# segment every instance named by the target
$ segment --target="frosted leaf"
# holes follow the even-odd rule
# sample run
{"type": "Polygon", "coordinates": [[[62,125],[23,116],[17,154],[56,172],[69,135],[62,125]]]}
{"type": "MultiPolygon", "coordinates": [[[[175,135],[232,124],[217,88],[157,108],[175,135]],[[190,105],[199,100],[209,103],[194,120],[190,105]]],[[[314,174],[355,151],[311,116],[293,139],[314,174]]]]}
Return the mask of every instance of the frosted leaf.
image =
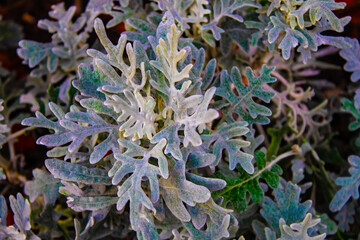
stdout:
{"type": "Polygon", "coordinates": [[[308,213],[305,217],[302,222],[298,223],[292,223],[290,226],[286,225],[285,220],[281,218],[279,221],[279,227],[281,232],[281,236],[278,240],[321,240],[325,239],[326,235],[325,233],[315,236],[309,236],[308,234],[308,230],[313,227],[319,224],[322,221],[319,219],[312,219],[312,214],[308,213]]]}
{"type": "Polygon", "coordinates": [[[63,180],[70,181],[87,184],[98,184],[111,185],[111,180],[108,176],[106,171],[98,168],[88,168],[84,166],[78,165],[80,164],[71,163],[56,159],[48,159],[45,161],[45,165],[50,172],[51,172],[53,177],[63,180]]]}
{"type": "Polygon", "coordinates": [[[17,227],[21,232],[25,232],[30,230],[31,229],[30,222],[30,205],[28,200],[23,198],[23,197],[19,192],[16,199],[12,194],[9,198],[11,208],[14,214],[14,220],[17,227]]]}
{"type": "Polygon", "coordinates": [[[349,157],[348,162],[349,162],[351,166],[349,169],[349,173],[352,175],[348,177],[338,177],[336,180],[336,184],[340,186],[341,186],[341,188],[335,195],[333,199],[330,204],[330,210],[334,212],[337,211],[341,210],[342,208],[351,197],[354,199],[358,199],[359,198],[360,176],[360,157],[355,155],[353,155],[349,157]]]}
{"type": "Polygon", "coordinates": [[[344,67],[345,71],[352,72],[351,79],[353,82],[357,82],[360,78],[360,48],[359,41],[356,39],[352,39],[346,38],[347,42],[351,44],[349,48],[346,48],[340,51],[340,54],[347,62],[344,67]]]}
{"type": "Polygon", "coordinates": [[[275,82],[276,78],[270,76],[270,74],[275,68],[269,68],[265,65],[263,65],[261,71],[260,76],[254,76],[253,69],[247,67],[245,76],[248,82],[248,85],[243,84],[242,77],[238,68],[233,67],[230,76],[226,70],[221,71],[220,82],[220,87],[217,87],[216,94],[226,99],[228,103],[224,105],[229,108],[223,110],[230,121],[234,121],[233,114],[234,113],[240,116],[243,121],[247,121],[251,128],[253,123],[267,124],[270,120],[266,117],[272,114],[270,109],[254,101],[252,97],[256,97],[268,103],[275,96],[275,92],[264,90],[263,85],[269,83],[275,82]],[[234,93],[231,87],[233,83],[238,93],[238,95],[234,93]]]}
{"type": "Polygon", "coordinates": [[[30,198],[30,202],[34,202],[37,197],[40,196],[44,196],[44,199],[45,205],[49,204],[53,205],[55,202],[59,193],[60,181],[53,176],[39,169],[34,169],[33,172],[34,179],[35,180],[26,182],[24,191],[30,198]]]}
{"type": "Polygon", "coordinates": [[[234,170],[238,162],[244,170],[250,174],[254,172],[254,167],[251,161],[253,158],[253,156],[242,151],[251,144],[250,143],[240,138],[242,136],[249,132],[246,122],[237,122],[230,124],[223,124],[217,128],[215,132],[210,135],[203,135],[204,143],[210,148],[213,142],[212,150],[216,157],[216,161],[211,165],[215,166],[218,165],[222,158],[225,149],[228,156],[229,162],[229,169],[234,170]]]}
{"type": "Polygon", "coordinates": [[[167,141],[164,138],[151,149],[146,149],[135,144],[130,141],[122,139],[119,139],[119,144],[127,150],[122,154],[114,154],[117,160],[108,174],[112,179],[112,183],[115,185],[119,184],[127,174],[132,173],[118,188],[118,195],[119,199],[117,203],[117,209],[120,210],[124,208],[126,203],[130,200],[130,218],[131,224],[134,229],[138,229],[139,217],[139,209],[143,206],[150,210],[156,211],[155,210],[152,203],[146,194],[147,191],[142,188],[143,177],[149,181],[149,187],[151,194],[151,199],[153,202],[157,202],[159,198],[159,181],[157,176],[161,176],[164,178],[168,178],[169,174],[168,169],[168,163],[163,151],[167,141]],[[153,164],[150,162],[151,158],[157,159],[158,164],[153,164]]]}

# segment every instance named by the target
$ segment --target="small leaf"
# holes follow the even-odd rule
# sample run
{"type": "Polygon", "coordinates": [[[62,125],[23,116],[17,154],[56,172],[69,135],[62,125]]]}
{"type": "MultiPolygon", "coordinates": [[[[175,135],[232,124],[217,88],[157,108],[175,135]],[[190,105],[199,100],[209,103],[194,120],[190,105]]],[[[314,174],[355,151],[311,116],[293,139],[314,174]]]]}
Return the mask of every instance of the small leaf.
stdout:
{"type": "Polygon", "coordinates": [[[44,196],[45,205],[49,204],[53,205],[55,202],[57,198],[59,192],[59,188],[61,184],[59,180],[54,178],[55,177],[49,174],[48,175],[45,171],[38,169],[34,169],[33,172],[34,179],[35,180],[26,182],[24,191],[30,198],[30,202],[34,202],[37,197],[42,195],[43,196],[44,196]]]}
{"type": "Polygon", "coordinates": [[[338,177],[336,180],[336,184],[340,186],[341,186],[341,188],[335,195],[333,199],[330,204],[330,210],[334,212],[337,211],[341,210],[342,208],[352,196],[354,200],[359,198],[360,176],[360,158],[359,156],[351,155],[348,160],[351,166],[349,170],[351,176],[347,177],[338,177]]]}
{"type": "Polygon", "coordinates": [[[31,229],[30,222],[30,205],[28,200],[23,198],[23,197],[19,192],[16,199],[12,194],[9,198],[11,208],[14,214],[14,220],[16,225],[22,233],[30,230],[31,229]]]}
{"type": "Polygon", "coordinates": [[[62,180],[71,181],[87,184],[98,184],[111,185],[111,179],[108,175],[106,171],[98,168],[88,168],[84,166],[78,165],[80,164],[71,163],[56,159],[47,159],[45,162],[46,168],[51,172],[54,177],[62,180]]]}
{"type": "Polygon", "coordinates": [[[67,199],[67,203],[69,207],[73,209],[74,211],[81,212],[88,210],[95,211],[108,207],[115,204],[118,200],[118,198],[117,197],[103,196],[89,197],[85,197],[69,196],[67,199]]]}

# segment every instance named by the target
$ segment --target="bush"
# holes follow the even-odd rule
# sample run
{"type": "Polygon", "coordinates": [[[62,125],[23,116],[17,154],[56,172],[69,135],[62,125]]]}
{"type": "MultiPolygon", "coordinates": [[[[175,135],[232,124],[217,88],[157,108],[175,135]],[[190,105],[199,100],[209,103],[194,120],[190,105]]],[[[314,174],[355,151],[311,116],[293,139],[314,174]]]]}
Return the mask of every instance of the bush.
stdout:
{"type": "MultiPolygon", "coordinates": [[[[350,21],[351,17],[338,17],[335,13],[347,5],[333,0],[233,0],[135,1],[90,0],[81,14],[76,14],[76,6],[66,8],[64,2],[53,6],[49,14],[51,19],[39,20],[38,27],[52,34],[51,41],[46,43],[20,39],[17,54],[32,70],[26,80],[26,87],[8,86],[16,77],[1,69],[1,95],[4,103],[0,139],[3,144],[0,175],[3,182],[16,183],[25,190],[8,199],[14,218],[12,224],[5,197],[0,197],[0,239],[11,239],[223,239],[340,239],[357,238],[359,223],[357,218],[360,178],[360,138],[342,132],[339,120],[354,115],[348,129],[355,132],[360,126],[360,90],[356,90],[360,76],[360,49],[358,40],[338,35],[350,21]],[[47,159],[40,159],[45,168],[32,167],[33,181],[17,172],[20,154],[16,153],[15,140],[29,132],[39,145],[45,146],[47,159]],[[352,74],[346,96],[356,95],[352,100],[328,93],[338,84],[330,72],[340,72],[337,52],[346,62],[344,69],[352,74]],[[16,132],[9,130],[20,123],[26,127],[16,132]],[[124,29],[118,38],[118,29],[124,29]],[[348,156],[348,163],[342,158],[348,156]],[[343,150],[340,144],[347,145],[343,150]]],[[[5,30],[21,35],[21,29],[13,23],[5,30]]],[[[13,192],[3,191],[6,196],[13,192]]],[[[29,161],[25,156],[23,165],[29,161]]],[[[0,27],[9,23],[3,21],[0,27]]]]}

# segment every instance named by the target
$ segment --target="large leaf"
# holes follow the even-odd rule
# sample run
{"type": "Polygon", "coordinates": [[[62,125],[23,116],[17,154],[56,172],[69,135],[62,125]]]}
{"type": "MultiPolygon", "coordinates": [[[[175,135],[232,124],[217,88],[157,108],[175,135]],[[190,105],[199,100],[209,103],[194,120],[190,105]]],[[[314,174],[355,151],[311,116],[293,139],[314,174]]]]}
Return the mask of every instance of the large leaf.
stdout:
{"type": "MultiPolygon", "coordinates": [[[[298,27],[293,28],[289,26],[280,14],[275,15],[277,16],[271,16],[270,19],[271,21],[268,28],[269,29],[268,36],[268,42],[271,44],[275,43],[278,40],[279,43],[278,48],[282,50],[282,55],[285,60],[289,59],[291,54],[291,50],[299,45],[298,51],[302,53],[302,59],[305,64],[311,57],[311,53],[317,51],[319,46],[324,45],[329,45],[334,46],[340,48],[346,48],[350,46],[343,37],[335,37],[323,35],[320,33],[333,29],[331,25],[324,19],[318,23],[317,23],[315,27],[311,29],[304,28],[302,29],[298,27]]],[[[342,29],[350,20],[350,19],[346,17],[339,20],[339,23],[342,29]]]]}
{"type": "Polygon", "coordinates": [[[301,221],[303,219],[304,219],[307,213],[310,209],[312,203],[310,200],[300,203],[300,197],[301,189],[299,186],[295,185],[290,182],[288,182],[283,185],[279,186],[274,192],[275,201],[274,201],[268,197],[265,197],[262,206],[261,214],[265,219],[271,228],[278,234],[280,233],[279,224],[280,219],[282,218],[286,224],[289,224],[301,221]]]}
{"type": "Polygon", "coordinates": [[[247,121],[251,127],[253,123],[267,124],[270,120],[266,117],[271,115],[272,113],[270,109],[260,104],[255,102],[253,98],[256,97],[268,103],[275,94],[274,92],[264,90],[262,85],[269,83],[275,82],[276,78],[269,76],[274,69],[275,68],[269,68],[265,65],[263,65],[260,76],[256,77],[250,67],[246,69],[245,77],[247,78],[248,85],[244,85],[243,79],[238,68],[233,67],[230,76],[226,70],[221,71],[220,84],[215,93],[227,100],[226,109],[224,109],[227,119],[234,122],[234,114],[240,116],[242,120],[247,121]],[[232,85],[234,85],[237,92],[232,89],[232,85]]]}
{"type": "Polygon", "coordinates": [[[233,208],[237,211],[242,211],[246,209],[249,201],[246,194],[249,193],[253,202],[258,203],[264,198],[264,194],[262,189],[259,184],[259,179],[262,177],[271,188],[277,188],[279,184],[279,180],[278,171],[279,166],[270,163],[266,164],[265,154],[258,150],[255,154],[255,160],[258,167],[256,172],[252,175],[244,171],[241,172],[239,177],[230,177],[226,176],[220,172],[218,172],[213,176],[225,180],[227,184],[225,188],[219,190],[212,193],[213,199],[221,195],[224,199],[224,205],[231,204],[233,208]]]}
{"type": "Polygon", "coordinates": [[[215,162],[211,165],[216,166],[223,158],[223,153],[225,149],[228,156],[229,166],[230,170],[234,170],[237,164],[240,164],[243,169],[247,172],[251,174],[254,172],[254,167],[252,163],[253,156],[244,152],[243,149],[249,146],[251,142],[248,142],[240,138],[249,132],[246,122],[237,122],[230,124],[223,124],[217,128],[217,130],[211,134],[202,136],[207,147],[210,148],[212,147],[213,154],[215,154],[216,158],[215,162]]]}
{"type": "Polygon", "coordinates": [[[180,161],[170,160],[169,167],[169,179],[160,179],[159,181],[161,194],[167,206],[170,210],[176,217],[182,221],[187,222],[191,220],[191,217],[184,205],[183,202],[190,206],[195,206],[196,203],[203,203],[207,202],[210,198],[210,191],[205,187],[198,185],[186,180],[185,173],[185,169],[184,162],[180,161]]]}
{"type": "Polygon", "coordinates": [[[168,163],[163,151],[167,141],[164,138],[151,149],[146,149],[139,146],[130,141],[122,139],[119,139],[119,144],[127,150],[122,154],[114,154],[117,161],[109,172],[109,176],[112,177],[112,183],[115,185],[119,183],[127,174],[132,173],[118,188],[118,195],[119,199],[117,203],[117,209],[119,210],[123,209],[128,201],[130,201],[130,218],[131,224],[134,229],[139,229],[140,213],[139,215],[140,209],[143,206],[151,210],[156,211],[152,203],[148,197],[145,190],[142,187],[143,178],[147,179],[149,183],[149,187],[151,194],[151,198],[153,202],[157,202],[159,198],[159,181],[157,177],[158,175],[168,179],[169,174],[168,171],[168,163]],[[158,163],[153,165],[150,161],[152,158],[156,159],[158,163]]]}
{"type": "Polygon", "coordinates": [[[213,7],[214,17],[209,23],[202,26],[201,28],[203,32],[203,37],[206,42],[211,45],[215,45],[212,39],[212,37],[219,41],[224,30],[217,25],[223,17],[229,17],[239,22],[243,22],[243,17],[237,14],[236,10],[247,7],[259,7],[261,6],[254,1],[248,0],[215,0],[213,7]],[[210,30],[213,36],[207,36],[206,31],[210,30]]]}
{"type": "MultiPolygon", "coordinates": [[[[55,147],[72,142],[68,147],[68,151],[71,153],[77,151],[81,144],[87,137],[101,133],[108,133],[107,138],[96,146],[90,156],[90,163],[95,163],[102,159],[109,150],[111,150],[115,153],[119,152],[117,141],[119,126],[108,123],[99,116],[92,110],[88,110],[87,112],[81,112],[75,111],[67,113],[64,117],[63,115],[57,116],[59,121],[55,123],[47,119],[41,114],[37,112],[37,118],[30,118],[23,120],[23,124],[27,125],[51,128],[57,130],[54,134],[42,136],[37,141],[37,143],[50,147],[55,147]],[[84,125],[86,122],[88,126],[84,125]]],[[[56,106],[54,105],[49,105],[50,106],[56,106]]]]}

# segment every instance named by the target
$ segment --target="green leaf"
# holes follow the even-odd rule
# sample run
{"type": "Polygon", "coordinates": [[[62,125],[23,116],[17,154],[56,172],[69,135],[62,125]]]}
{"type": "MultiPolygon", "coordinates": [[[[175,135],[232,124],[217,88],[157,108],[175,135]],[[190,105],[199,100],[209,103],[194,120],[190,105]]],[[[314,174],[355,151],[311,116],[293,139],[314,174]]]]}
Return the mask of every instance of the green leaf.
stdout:
{"type": "Polygon", "coordinates": [[[53,102],[57,103],[58,101],[59,93],[60,89],[53,86],[53,84],[50,84],[47,90],[47,91],[49,98],[50,101],[53,102]]]}
{"type": "Polygon", "coordinates": [[[267,161],[271,161],[272,157],[277,155],[280,145],[285,136],[289,130],[290,130],[288,126],[285,126],[279,129],[269,128],[267,131],[267,132],[271,137],[271,142],[267,150],[266,157],[267,161]]]}
{"type": "MultiPolygon", "coordinates": [[[[359,111],[360,103],[360,90],[357,90],[356,95],[354,99],[354,102],[348,99],[344,98],[341,101],[343,105],[342,108],[342,110],[352,114],[355,119],[354,121],[350,123],[348,128],[349,128],[350,131],[355,131],[359,129],[360,127],[360,109],[359,111]]],[[[358,146],[360,146],[360,137],[357,137],[357,139],[355,143],[358,146]]]]}
{"type": "Polygon", "coordinates": [[[277,188],[279,184],[279,178],[278,173],[271,170],[274,166],[270,164],[266,164],[266,160],[264,152],[259,151],[255,151],[255,160],[257,164],[258,168],[256,172],[252,175],[251,175],[244,171],[240,171],[240,176],[235,178],[224,176],[221,172],[217,172],[213,177],[218,178],[225,180],[227,184],[226,187],[221,190],[212,193],[212,197],[215,198],[221,195],[224,199],[224,203],[226,206],[229,202],[236,211],[241,211],[246,210],[248,205],[248,201],[246,195],[248,191],[253,202],[258,203],[263,199],[264,195],[263,191],[259,184],[259,178],[263,178],[266,182],[271,188],[277,188]]]}
{"type": "Polygon", "coordinates": [[[104,101],[105,97],[104,93],[98,92],[98,88],[104,85],[109,84],[110,81],[107,79],[105,75],[96,70],[95,70],[93,65],[90,65],[80,64],[79,69],[78,71],[79,75],[78,79],[72,81],[73,86],[80,91],[82,95],[95,98],[104,101]]]}

